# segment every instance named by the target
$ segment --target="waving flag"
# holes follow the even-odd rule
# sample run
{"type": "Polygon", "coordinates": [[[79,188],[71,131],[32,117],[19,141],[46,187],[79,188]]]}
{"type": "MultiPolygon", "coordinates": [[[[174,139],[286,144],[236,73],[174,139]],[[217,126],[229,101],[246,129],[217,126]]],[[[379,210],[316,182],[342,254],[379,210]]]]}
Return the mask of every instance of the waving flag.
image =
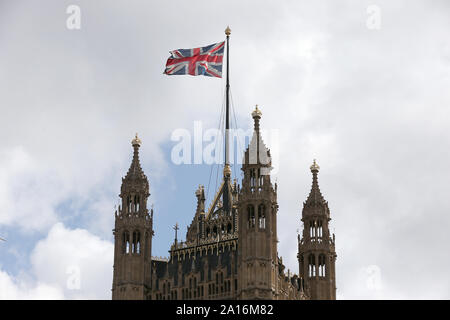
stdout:
{"type": "Polygon", "coordinates": [[[170,51],[171,56],[167,59],[166,68],[163,74],[172,75],[186,75],[188,74],[194,76],[201,75],[222,78],[222,69],[224,52],[225,42],[218,43],[203,47],[190,49],[181,49],[170,51]]]}

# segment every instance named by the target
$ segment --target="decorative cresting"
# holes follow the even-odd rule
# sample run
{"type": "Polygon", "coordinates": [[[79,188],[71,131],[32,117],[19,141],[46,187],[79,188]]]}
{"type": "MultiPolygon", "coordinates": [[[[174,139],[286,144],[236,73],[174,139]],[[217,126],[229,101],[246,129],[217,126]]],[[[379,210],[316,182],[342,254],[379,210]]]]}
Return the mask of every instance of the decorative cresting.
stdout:
{"type": "Polygon", "coordinates": [[[331,238],[329,229],[330,213],[328,203],[324,198],[319,188],[318,179],[318,173],[320,168],[315,159],[310,167],[313,176],[313,180],[311,190],[307,199],[303,204],[302,216],[302,220],[304,226],[303,230],[302,237],[298,236],[298,253],[300,282],[302,286],[312,299],[323,300],[321,299],[336,299],[335,272],[335,262],[336,258],[335,247],[335,240],[334,233],[331,238]]]}
{"type": "Polygon", "coordinates": [[[113,231],[115,241],[114,264],[112,295],[113,299],[145,299],[149,294],[151,286],[151,250],[153,231],[153,208],[150,212],[147,208],[147,200],[149,196],[149,182],[141,167],[139,159],[139,149],[142,143],[137,134],[131,142],[134,150],[133,157],[130,167],[126,175],[122,180],[121,193],[120,192],[121,204],[115,214],[115,227],[113,231]]]}

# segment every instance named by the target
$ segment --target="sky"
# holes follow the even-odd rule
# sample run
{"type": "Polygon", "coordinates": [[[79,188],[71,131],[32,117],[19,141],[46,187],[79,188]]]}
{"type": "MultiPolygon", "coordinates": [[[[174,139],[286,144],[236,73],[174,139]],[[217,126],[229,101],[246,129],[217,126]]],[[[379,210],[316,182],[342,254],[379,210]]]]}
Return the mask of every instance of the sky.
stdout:
{"type": "MultiPolygon", "coordinates": [[[[196,1],[45,1],[0,0],[0,236],[8,241],[0,241],[0,299],[110,299],[112,282],[114,208],[119,202],[121,178],[126,174],[132,155],[131,140],[137,132],[142,140],[140,162],[150,182],[149,204],[154,204],[153,256],[165,256],[174,237],[172,227],[178,221],[183,238],[196,209],[195,190],[203,184],[210,202],[217,188],[217,165],[174,163],[171,154],[176,143],[171,137],[178,129],[194,133],[195,123],[201,123],[203,130],[218,128],[223,102],[225,79],[183,76],[168,77],[162,74],[170,49],[199,47],[224,40],[225,26],[230,25],[230,77],[235,127],[246,130],[252,127],[251,111],[257,103],[262,113],[261,125],[266,131],[265,142],[274,154],[272,180],[278,183],[278,217],[279,253],[288,269],[297,273],[297,230],[301,229],[301,209],[311,187],[310,165],[315,158],[320,166],[319,185],[332,213],[331,230],[336,234],[337,299],[450,299],[449,252],[450,203],[447,190],[450,179],[450,18],[449,1],[196,1]],[[72,15],[71,4],[80,9],[79,30],[69,23],[72,15]]],[[[233,176],[240,180],[239,166],[233,166],[233,176]]]]}

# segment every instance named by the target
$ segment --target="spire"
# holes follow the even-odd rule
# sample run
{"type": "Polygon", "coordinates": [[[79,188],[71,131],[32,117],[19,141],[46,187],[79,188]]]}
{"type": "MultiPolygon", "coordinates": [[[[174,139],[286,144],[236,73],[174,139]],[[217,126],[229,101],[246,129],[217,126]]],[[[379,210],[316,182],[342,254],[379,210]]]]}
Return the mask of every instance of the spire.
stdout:
{"type": "Polygon", "coordinates": [[[121,190],[123,196],[127,193],[134,192],[142,192],[148,196],[149,196],[149,183],[147,177],[144,172],[141,166],[139,158],[139,149],[142,143],[137,134],[136,134],[134,139],[131,142],[134,150],[133,154],[133,158],[129,169],[126,175],[122,180],[122,186],[121,190]]]}
{"type": "Polygon", "coordinates": [[[305,203],[308,205],[319,204],[325,204],[326,202],[321,193],[318,182],[318,173],[320,169],[319,165],[317,164],[315,158],[313,162],[313,163],[310,167],[310,169],[313,175],[313,181],[311,190],[309,195],[305,203]]]}
{"type": "Polygon", "coordinates": [[[137,180],[141,179],[143,180],[147,180],[147,178],[144,173],[141,167],[139,157],[139,149],[142,142],[138,137],[137,132],[135,136],[135,137],[131,142],[132,145],[134,150],[132,162],[125,178],[127,180],[137,180]]]}
{"type": "Polygon", "coordinates": [[[254,130],[252,138],[246,151],[245,155],[244,164],[258,164],[270,167],[271,164],[270,151],[266,146],[263,141],[260,130],[260,121],[262,113],[258,107],[258,105],[256,105],[254,110],[251,114],[254,120],[254,130]]]}

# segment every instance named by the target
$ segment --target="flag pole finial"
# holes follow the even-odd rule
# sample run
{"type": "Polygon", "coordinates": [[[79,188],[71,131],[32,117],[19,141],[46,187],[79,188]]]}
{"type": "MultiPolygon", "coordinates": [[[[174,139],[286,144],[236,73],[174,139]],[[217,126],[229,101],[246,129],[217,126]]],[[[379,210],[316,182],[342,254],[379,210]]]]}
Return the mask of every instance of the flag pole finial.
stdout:
{"type": "Polygon", "coordinates": [[[231,33],[231,30],[229,26],[227,26],[227,28],[225,29],[225,33],[228,37],[231,33]]]}

